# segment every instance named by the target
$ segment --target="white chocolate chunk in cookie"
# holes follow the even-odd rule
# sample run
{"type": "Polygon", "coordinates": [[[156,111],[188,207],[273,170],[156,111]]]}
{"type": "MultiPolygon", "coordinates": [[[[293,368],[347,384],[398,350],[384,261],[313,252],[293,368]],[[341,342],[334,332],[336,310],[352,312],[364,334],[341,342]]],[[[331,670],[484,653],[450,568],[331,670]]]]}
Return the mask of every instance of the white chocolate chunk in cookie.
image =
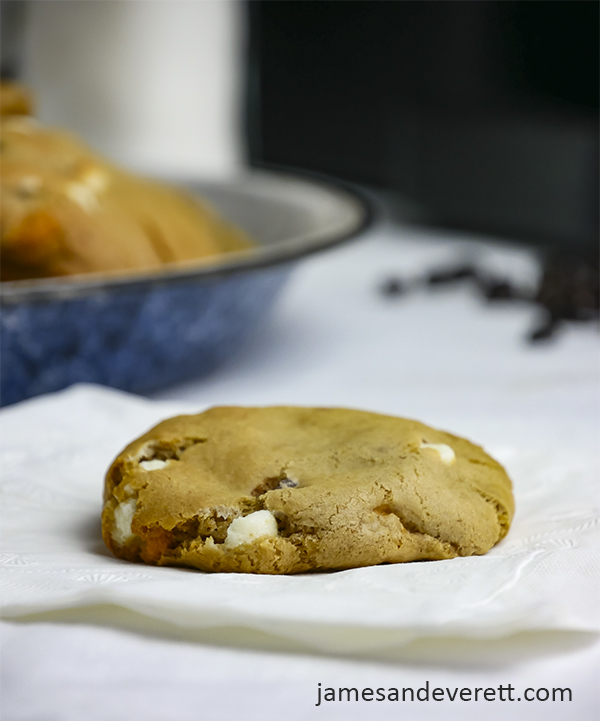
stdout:
{"type": "Polygon", "coordinates": [[[68,198],[81,207],[85,212],[90,213],[96,211],[99,207],[98,199],[93,189],[86,184],[79,182],[72,182],[67,185],[65,192],[68,198]]]}
{"type": "Polygon", "coordinates": [[[227,535],[224,544],[227,547],[235,547],[244,543],[249,543],[261,537],[276,537],[278,533],[276,520],[272,513],[267,510],[260,510],[243,517],[239,517],[233,520],[228,529],[227,535]]]}
{"type": "Polygon", "coordinates": [[[92,167],[87,169],[78,177],[79,182],[86,186],[95,193],[100,193],[108,187],[109,183],[109,174],[100,168],[92,167]]]}
{"type": "Polygon", "coordinates": [[[162,469],[168,465],[168,461],[157,459],[151,460],[145,460],[140,462],[139,465],[141,468],[147,471],[150,471],[162,469]]]}
{"type": "Polygon", "coordinates": [[[428,448],[434,450],[438,452],[442,461],[447,464],[450,464],[455,461],[456,456],[454,451],[449,445],[445,444],[434,444],[423,442],[420,447],[421,449],[428,448]]]}
{"type": "Polygon", "coordinates": [[[132,498],[119,504],[114,511],[114,524],[111,535],[113,539],[117,544],[122,545],[133,535],[131,528],[132,519],[135,513],[137,504],[136,500],[132,498]]]}
{"type": "Polygon", "coordinates": [[[39,192],[41,190],[43,183],[42,179],[36,175],[30,174],[24,176],[20,179],[18,189],[23,195],[32,196],[39,192]]]}

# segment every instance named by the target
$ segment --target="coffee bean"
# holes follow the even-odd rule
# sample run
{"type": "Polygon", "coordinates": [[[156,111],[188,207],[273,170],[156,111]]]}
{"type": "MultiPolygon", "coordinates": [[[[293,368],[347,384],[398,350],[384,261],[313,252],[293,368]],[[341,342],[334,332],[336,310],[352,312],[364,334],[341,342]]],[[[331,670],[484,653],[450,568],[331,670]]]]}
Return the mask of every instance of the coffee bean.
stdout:
{"type": "Polygon", "coordinates": [[[391,276],[379,286],[380,293],[389,298],[404,295],[413,287],[424,284],[431,287],[471,280],[476,284],[484,298],[490,301],[524,301],[533,303],[543,310],[545,319],[527,336],[530,342],[538,342],[552,338],[562,321],[579,322],[591,322],[600,319],[600,277],[598,259],[594,257],[586,258],[555,254],[546,258],[538,288],[532,293],[515,285],[505,278],[490,276],[470,263],[465,263],[432,270],[423,279],[403,280],[391,276]]]}
{"type": "Polygon", "coordinates": [[[483,284],[483,291],[486,298],[491,301],[504,300],[513,300],[518,299],[519,295],[514,287],[507,280],[492,280],[483,284]]]}
{"type": "Polygon", "coordinates": [[[533,343],[551,339],[558,327],[558,321],[553,318],[549,317],[528,335],[528,340],[533,343]]]}
{"type": "Polygon", "coordinates": [[[380,291],[382,295],[387,296],[396,296],[403,295],[406,291],[405,285],[399,278],[393,277],[383,282],[380,287],[380,291]]]}
{"type": "Polygon", "coordinates": [[[427,277],[426,284],[433,285],[439,285],[457,282],[468,279],[477,278],[477,270],[471,265],[466,264],[445,270],[443,269],[432,271],[427,277]]]}

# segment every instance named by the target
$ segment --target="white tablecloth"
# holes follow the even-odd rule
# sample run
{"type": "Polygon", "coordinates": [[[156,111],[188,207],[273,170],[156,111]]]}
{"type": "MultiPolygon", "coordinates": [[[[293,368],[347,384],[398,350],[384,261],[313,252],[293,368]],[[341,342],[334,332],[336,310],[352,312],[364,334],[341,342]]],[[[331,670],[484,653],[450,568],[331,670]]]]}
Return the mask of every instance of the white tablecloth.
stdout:
{"type": "MultiPolygon", "coordinates": [[[[379,284],[391,275],[415,279],[433,267],[469,257],[492,272],[506,274],[522,285],[534,285],[540,267],[530,253],[506,246],[474,244],[461,235],[380,225],[361,239],[304,262],[252,342],[236,358],[208,378],[156,394],[156,398],[199,404],[265,404],[344,405],[414,417],[478,441],[493,453],[508,448],[559,450],[575,459],[592,458],[598,452],[599,406],[598,332],[591,326],[565,328],[555,340],[532,347],[523,338],[536,322],[536,309],[526,304],[485,304],[469,286],[449,287],[430,292],[417,285],[407,295],[385,299],[378,291],[379,284]]],[[[596,719],[600,711],[597,676],[600,666],[600,646],[593,632],[532,632],[484,642],[464,638],[425,640],[397,649],[390,658],[334,657],[289,649],[277,639],[242,631],[228,635],[182,629],[113,606],[2,623],[3,666],[2,718],[12,720],[97,720],[232,718],[257,719],[449,719],[453,718],[596,719]],[[325,700],[330,688],[374,689],[373,700],[325,700]],[[394,688],[419,690],[415,701],[393,701],[394,688]],[[572,701],[559,700],[558,688],[571,690],[572,701]],[[433,688],[446,689],[442,702],[433,697],[433,688]]]]}

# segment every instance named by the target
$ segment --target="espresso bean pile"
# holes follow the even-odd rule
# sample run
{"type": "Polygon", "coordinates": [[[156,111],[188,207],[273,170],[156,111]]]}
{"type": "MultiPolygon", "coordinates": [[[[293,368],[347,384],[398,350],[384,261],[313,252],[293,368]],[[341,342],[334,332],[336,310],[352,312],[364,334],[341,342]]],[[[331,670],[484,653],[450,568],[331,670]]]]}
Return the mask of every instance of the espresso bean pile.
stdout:
{"type": "Polygon", "coordinates": [[[387,278],[378,288],[383,297],[390,299],[401,296],[418,287],[436,287],[467,282],[473,284],[486,302],[523,302],[537,305],[540,310],[541,322],[528,334],[527,339],[533,343],[550,339],[565,322],[598,322],[600,302],[599,264],[597,258],[556,255],[546,257],[538,288],[533,291],[521,288],[506,278],[493,275],[472,263],[463,263],[433,270],[421,278],[406,280],[395,276],[387,278]]]}

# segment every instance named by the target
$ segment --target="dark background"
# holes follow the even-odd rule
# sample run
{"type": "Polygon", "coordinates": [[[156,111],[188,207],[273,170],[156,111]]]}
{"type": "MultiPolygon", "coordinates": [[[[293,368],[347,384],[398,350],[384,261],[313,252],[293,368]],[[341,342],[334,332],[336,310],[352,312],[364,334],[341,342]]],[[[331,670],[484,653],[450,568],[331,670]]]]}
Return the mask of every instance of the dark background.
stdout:
{"type": "Polygon", "coordinates": [[[247,125],[250,162],[254,165],[274,165],[300,168],[389,191],[394,199],[412,201],[425,221],[585,252],[598,247],[598,2],[476,1],[364,1],[292,0],[285,2],[250,0],[247,4],[250,32],[247,125]]]}

